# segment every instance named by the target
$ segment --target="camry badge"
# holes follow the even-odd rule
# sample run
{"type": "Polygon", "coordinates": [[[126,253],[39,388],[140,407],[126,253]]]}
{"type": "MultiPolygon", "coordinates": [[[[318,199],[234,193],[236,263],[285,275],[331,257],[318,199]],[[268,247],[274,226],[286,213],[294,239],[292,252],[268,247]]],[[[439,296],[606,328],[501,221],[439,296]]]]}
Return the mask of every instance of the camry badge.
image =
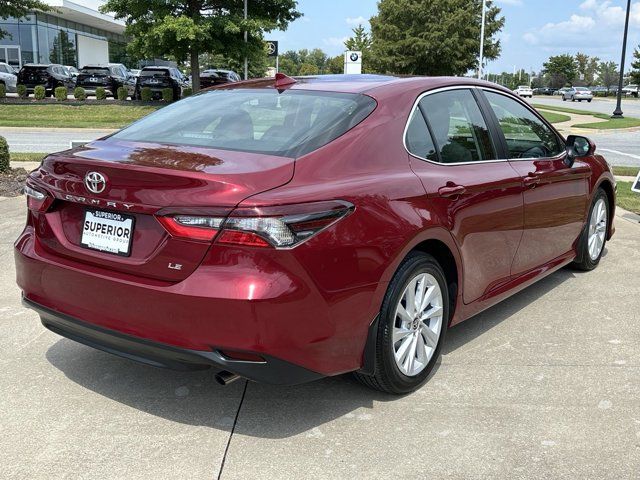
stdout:
{"type": "Polygon", "coordinates": [[[107,184],[105,176],[100,173],[92,171],[93,172],[88,172],[85,176],[84,183],[88,191],[97,194],[102,193],[105,189],[107,184]]]}

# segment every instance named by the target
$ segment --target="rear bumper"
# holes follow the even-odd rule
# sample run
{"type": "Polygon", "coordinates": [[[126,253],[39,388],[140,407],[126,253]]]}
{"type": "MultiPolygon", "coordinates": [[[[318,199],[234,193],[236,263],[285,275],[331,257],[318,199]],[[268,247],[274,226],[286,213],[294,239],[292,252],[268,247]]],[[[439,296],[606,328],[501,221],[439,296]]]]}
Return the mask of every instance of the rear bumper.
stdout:
{"type": "Polygon", "coordinates": [[[254,362],[230,360],[218,351],[202,351],[180,348],[143,339],[86,323],[67,315],[55,311],[23,297],[23,304],[38,313],[44,326],[50,330],[62,336],[100,350],[149,365],[177,370],[197,370],[212,367],[223,369],[252,380],[270,384],[291,385],[308,382],[321,378],[322,375],[284,361],[263,354],[264,362],[254,362]]]}

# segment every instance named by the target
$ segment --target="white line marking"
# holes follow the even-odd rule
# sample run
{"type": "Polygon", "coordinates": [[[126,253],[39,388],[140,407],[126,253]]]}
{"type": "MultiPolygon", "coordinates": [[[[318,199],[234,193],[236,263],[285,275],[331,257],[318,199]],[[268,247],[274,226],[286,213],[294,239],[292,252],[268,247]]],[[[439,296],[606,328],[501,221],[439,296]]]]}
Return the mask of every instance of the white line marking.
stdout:
{"type": "Polygon", "coordinates": [[[618,151],[604,148],[599,148],[600,152],[601,151],[607,152],[628,157],[640,160],[640,155],[637,155],[618,151]]]}

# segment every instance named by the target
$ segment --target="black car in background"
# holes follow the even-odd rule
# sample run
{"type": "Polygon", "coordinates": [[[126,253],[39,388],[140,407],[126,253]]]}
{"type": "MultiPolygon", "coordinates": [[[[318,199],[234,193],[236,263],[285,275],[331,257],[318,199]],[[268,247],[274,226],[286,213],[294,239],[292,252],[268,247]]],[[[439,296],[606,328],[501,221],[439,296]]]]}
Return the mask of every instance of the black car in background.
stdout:
{"type": "Polygon", "coordinates": [[[135,98],[140,100],[140,93],[142,88],[149,87],[153,94],[153,98],[161,98],[163,89],[170,88],[173,90],[173,100],[181,99],[184,88],[189,86],[187,79],[177,68],[165,66],[148,66],[141,69],[137,81],[135,98]]]}
{"type": "Polygon", "coordinates": [[[95,95],[96,90],[99,86],[104,88],[108,96],[116,97],[118,88],[123,86],[127,88],[128,96],[133,96],[135,92],[136,80],[123,64],[107,64],[105,65],[86,65],[80,71],[77,77],[76,85],[85,89],[86,95],[95,95]]]}
{"type": "Polygon", "coordinates": [[[56,64],[27,64],[22,67],[17,76],[17,84],[25,85],[27,89],[27,93],[33,93],[35,87],[41,85],[45,87],[45,94],[47,97],[52,96],[56,88],[61,86],[65,87],[69,91],[74,88],[75,82],[73,78],[62,65],[56,64]]]}
{"type": "Polygon", "coordinates": [[[534,89],[534,94],[541,95],[553,95],[554,93],[554,89],[547,87],[542,87],[534,89]]]}
{"type": "Polygon", "coordinates": [[[241,80],[240,76],[235,72],[230,70],[218,69],[207,69],[202,72],[200,76],[200,85],[202,89],[218,85],[229,83],[237,82],[241,80]]]}

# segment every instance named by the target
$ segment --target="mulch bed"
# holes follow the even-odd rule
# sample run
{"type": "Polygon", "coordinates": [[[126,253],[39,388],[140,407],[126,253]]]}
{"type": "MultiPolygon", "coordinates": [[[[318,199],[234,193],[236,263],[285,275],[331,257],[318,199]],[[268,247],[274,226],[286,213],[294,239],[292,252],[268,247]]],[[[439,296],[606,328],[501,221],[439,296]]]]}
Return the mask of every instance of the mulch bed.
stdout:
{"type": "Polygon", "coordinates": [[[98,100],[91,98],[81,101],[74,99],[68,99],[63,101],[59,101],[54,98],[46,98],[39,101],[32,97],[24,99],[16,97],[8,97],[4,98],[0,98],[0,104],[25,105],[38,105],[51,104],[76,106],[85,105],[121,105],[130,104],[142,106],[157,106],[167,102],[154,101],[146,102],[135,100],[129,100],[123,101],[111,99],[98,100]]]}
{"type": "Polygon", "coordinates": [[[0,173],[0,197],[13,197],[21,195],[28,173],[24,168],[16,168],[4,173],[0,173]]]}

